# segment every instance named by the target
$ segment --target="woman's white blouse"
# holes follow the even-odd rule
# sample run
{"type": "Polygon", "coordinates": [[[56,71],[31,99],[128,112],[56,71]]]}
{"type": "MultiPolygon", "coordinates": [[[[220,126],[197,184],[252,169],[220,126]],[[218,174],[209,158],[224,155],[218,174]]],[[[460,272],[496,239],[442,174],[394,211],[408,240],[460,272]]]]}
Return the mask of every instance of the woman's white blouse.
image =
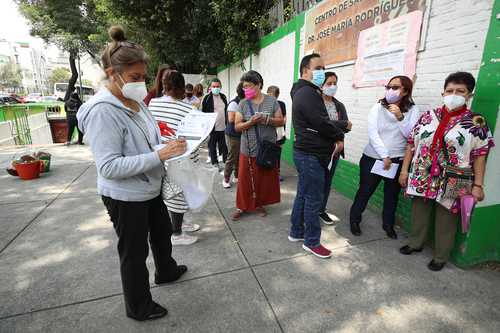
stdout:
{"type": "Polygon", "coordinates": [[[364,154],[376,159],[404,157],[408,138],[412,130],[420,116],[420,112],[417,106],[412,106],[408,112],[404,113],[404,119],[399,122],[393,113],[378,103],[373,106],[368,115],[368,128],[369,144],[365,147],[364,154]]]}

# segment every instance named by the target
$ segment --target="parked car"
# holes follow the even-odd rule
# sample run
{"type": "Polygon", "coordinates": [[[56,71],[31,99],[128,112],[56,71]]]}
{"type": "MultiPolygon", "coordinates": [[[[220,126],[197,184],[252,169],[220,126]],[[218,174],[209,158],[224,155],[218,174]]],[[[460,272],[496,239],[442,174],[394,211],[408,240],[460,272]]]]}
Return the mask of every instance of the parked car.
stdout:
{"type": "Polygon", "coordinates": [[[55,96],[43,96],[41,101],[44,102],[54,102],[58,100],[55,96]]]}
{"type": "Polygon", "coordinates": [[[11,97],[17,100],[18,103],[26,103],[26,96],[20,96],[16,94],[10,94],[11,97]]]}
{"type": "Polygon", "coordinates": [[[0,103],[3,105],[17,104],[19,103],[18,100],[11,96],[7,95],[0,95],[0,103]]]}
{"type": "Polygon", "coordinates": [[[42,94],[40,93],[30,93],[26,98],[26,102],[31,103],[37,103],[42,101],[42,94]]]}

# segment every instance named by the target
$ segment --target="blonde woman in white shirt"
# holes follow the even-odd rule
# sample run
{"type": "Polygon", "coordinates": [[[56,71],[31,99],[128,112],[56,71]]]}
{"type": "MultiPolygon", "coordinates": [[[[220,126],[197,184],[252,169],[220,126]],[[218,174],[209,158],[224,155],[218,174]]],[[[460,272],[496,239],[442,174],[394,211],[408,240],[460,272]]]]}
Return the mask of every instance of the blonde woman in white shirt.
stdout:
{"type": "Polygon", "coordinates": [[[389,238],[396,239],[397,235],[394,229],[396,208],[401,187],[398,182],[402,159],[404,156],[408,137],[419,117],[419,111],[412,99],[412,92],[413,84],[410,78],[403,76],[394,76],[385,87],[386,89],[385,97],[372,107],[368,116],[368,126],[369,142],[365,148],[360,163],[360,176],[359,187],[350,211],[350,225],[351,233],[356,236],[361,236],[360,223],[362,219],[362,215],[370,198],[381,181],[384,180],[384,197],[382,217],[383,221],[383,228],[389,238]],[[384,170],[389,170],[393,163],[399,164],[395,178],[387,178],[370,172],[377,160],[382,161],[384,170]]]}

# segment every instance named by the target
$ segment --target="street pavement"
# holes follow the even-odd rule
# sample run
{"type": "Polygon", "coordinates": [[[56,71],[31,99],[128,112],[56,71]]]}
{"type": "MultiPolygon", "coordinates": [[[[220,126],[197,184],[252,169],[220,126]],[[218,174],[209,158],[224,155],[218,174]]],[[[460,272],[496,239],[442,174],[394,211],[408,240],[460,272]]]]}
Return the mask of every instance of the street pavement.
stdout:
{"type": "MultiPolygon", "coordinates": [[[[227,190],[222,188],[218,177],[212,198],[202,212],[187,215],[186,219],[200,224],[199,242],[191,246],[174,248],[174,258],[181,264],[186,264],[190,270],[178,282],[160,287],[153,284],[154,267],[151,256],[148,260],[153,298],[170,310],[166,318],[149,322],[137,322],[125,316],[116,248],[117,240],[101,200],[96,194],[96,172],[89,149],[85,146],[52,145],[43,149],[52,152],[52,170],[37,180],[23,181],[0,172],[0,332],[448,332],[500,332],[500,272],[473,268],[464,270],[449,264],[440,272],[430,272],[425,265],[431,260],[431,249],[409,257],[398,254],[399,247],[405,244],[406,234],[399,229],[399,240],[389,240],[381,229],[380,213],[368,211],[364,214],[363,235],[356,238],[349,233],[348,216],[351,201],[333,191],[328,209],[339,220],[334,226],[323,226],[322,242],[333,251],[332,259],[322,260],[304,252],[300,244],[287,241],[290,215],[296,188],[297,177],[294,168],[283,166],[282,203],[268,208],[268,217],[248,214],[236,223],[230,219],[235,203],[235,186],[227,190]]],[[[3,170],[12,158],[26,152],[25,148],[0,148],[0,164],[3,170]]]]}

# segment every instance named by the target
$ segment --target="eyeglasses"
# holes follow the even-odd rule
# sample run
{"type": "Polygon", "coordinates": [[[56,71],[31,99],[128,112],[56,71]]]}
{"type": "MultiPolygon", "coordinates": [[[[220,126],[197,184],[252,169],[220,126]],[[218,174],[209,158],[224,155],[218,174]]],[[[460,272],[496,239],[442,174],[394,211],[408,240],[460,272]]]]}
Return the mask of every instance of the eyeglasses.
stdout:
{"type": "Polygon", "coordinates": [[[119,50],[122,46],[125,47],[133,48],[137,48],[141,47],[134,43],[126,41],[121,41],[117,43],[118,45],[115,49],[110,52],[110,57],[119,50]]]}
{"type": "Polygon", "coordinates": [[[385,85],[385,89],[388,90],[398,90],[403,86],[397,85],[385,85]]]}

